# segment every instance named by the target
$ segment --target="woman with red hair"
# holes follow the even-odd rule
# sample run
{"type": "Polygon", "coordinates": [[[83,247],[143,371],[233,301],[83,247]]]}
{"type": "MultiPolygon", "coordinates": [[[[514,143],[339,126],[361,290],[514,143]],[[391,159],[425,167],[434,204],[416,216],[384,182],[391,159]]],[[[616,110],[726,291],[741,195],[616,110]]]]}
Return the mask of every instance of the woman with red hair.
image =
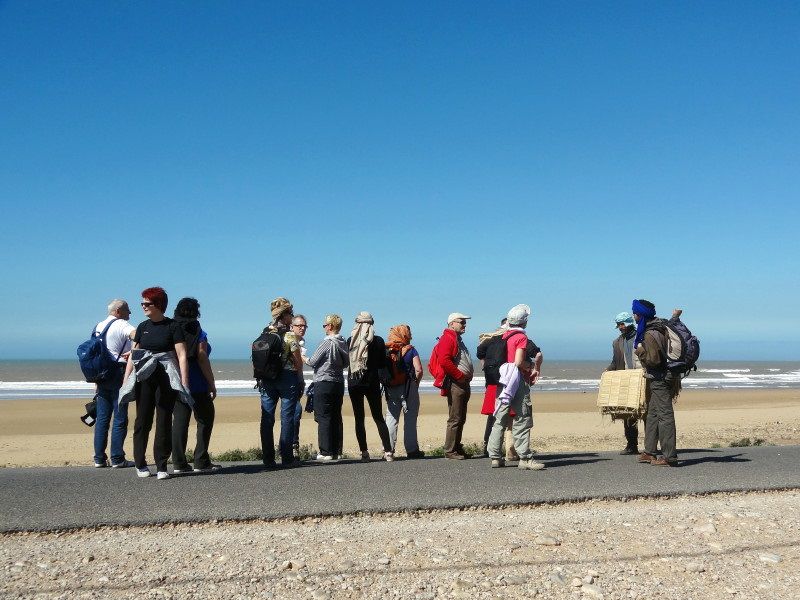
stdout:
{"type": "Polygon", "coordinates": [[[147,319],[138,325],[133,339],[134,343],[126,370],[124,387],[120,392],[121,399],[130,400],[131,396],[135,399],[137,408],[133,434],[134,458],[138,477],[147,477],[151,475],[144,456],[155,414],[156,424],[153,450],[158,479],[168,479],[167,462],[172,450],[172,414],[177,398],[192,406],[191,397],[187,390],[189,373],[184,333],[179,324],[165,315],[169,297],[163,288],[151,287],[142,291],[142,308],[147,319]],[[135,370],[135,378],[129,376],[135,370]]]}

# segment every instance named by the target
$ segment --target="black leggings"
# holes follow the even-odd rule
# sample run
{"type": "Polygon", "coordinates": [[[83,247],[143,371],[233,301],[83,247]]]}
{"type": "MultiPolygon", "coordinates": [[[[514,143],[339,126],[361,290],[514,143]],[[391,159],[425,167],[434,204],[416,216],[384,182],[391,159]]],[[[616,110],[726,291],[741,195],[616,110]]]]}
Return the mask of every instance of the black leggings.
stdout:
{"type": "Polygon", "coordinates": [[[136,384],[137,389],[136,398],[136,417],[134,425],[133,440],[134,461],[137,468],[145,468],[147,464],[145,454],[150,431],[152,427],[155,412],[156,424],[153,451],[157,471],[167,471],[167,464],[172,450],[172,416],[177,394],[170,386],[168,375],[162,366],[158,365],[153,374],[147,379],[136,384]]]}
{"type": "Polygon", "coordinates": [[[487,419],[486,424],[484,435],[484,446],[487,446],[490,435],[494,424],[496,419],[494,415],[487,415],[487,419]]]}
{"type": "Polygon", "coordinates": [[[366,437],[364,403],[364,398],[366,397],[372,417],[377,427],[385,452],[392,452],[391,442],[387,426],[383,415],[380,385],[378,383],[366,387],[356,386],[350,386],[348,391],[351,398],[355,422],[355,431],[360,450],[364,452],[368,450],[366,437]]]}
{"type": "MultiPolygon", "coordinates": [[[[191,394],[195,403],[194,410],[194,415],[196,423],[196,438],[193,463],[195,468],[204,469],[212,467],[208,450],[215,417],[215,410],[214,403],[209,393],[205,392],[191,394]]],[[[186,451],[188,443],[190,420],[193,411],[189,406],[180,401],[175,401],[172,437],[172,453],[173,467],[182,470],[189,470],[186,460],[186,451]]]]}
{"type": "Polygon", "coordinates": [[[319,454],[327,456],[342,455],[342,407],[344,391],[344,382],[320,381],[314,383],[314,410],[315,418],[318,424],[318,438],[319,454]]]}

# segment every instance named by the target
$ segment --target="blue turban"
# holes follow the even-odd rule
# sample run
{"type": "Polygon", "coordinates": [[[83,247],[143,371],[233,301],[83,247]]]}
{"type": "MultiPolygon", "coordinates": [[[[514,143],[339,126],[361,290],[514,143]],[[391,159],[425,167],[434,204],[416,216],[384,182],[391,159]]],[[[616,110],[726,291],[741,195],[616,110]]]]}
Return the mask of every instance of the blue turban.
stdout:
{"type": "Polygon", "coordinates": [[[635,298],[632,303],[632,312],[639,315],[641,317],[637,325],[637,330],[636,337],[634,341],[634,347],[641,343],[643,339],[646,327],[648,321],[656,316],[655,308],[650,308],[635,298]]]}

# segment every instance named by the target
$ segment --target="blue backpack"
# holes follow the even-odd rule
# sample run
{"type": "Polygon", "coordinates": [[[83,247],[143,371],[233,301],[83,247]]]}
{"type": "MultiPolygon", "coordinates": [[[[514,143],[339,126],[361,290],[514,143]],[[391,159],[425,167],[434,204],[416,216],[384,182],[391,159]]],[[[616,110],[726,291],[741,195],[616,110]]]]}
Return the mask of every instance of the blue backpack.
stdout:
{"type": "Polygon", "coordinates": [[[92,332],[91,337],[77,348],[78,361],[86,381],[92,383],[101,383],[112,380],[117,376],[118,370],[117,363],[118,359],[108,350],[105,337],[111,325],[119,319],[115,319],[109,322],[99,335],[96,330],[92,332]]]}

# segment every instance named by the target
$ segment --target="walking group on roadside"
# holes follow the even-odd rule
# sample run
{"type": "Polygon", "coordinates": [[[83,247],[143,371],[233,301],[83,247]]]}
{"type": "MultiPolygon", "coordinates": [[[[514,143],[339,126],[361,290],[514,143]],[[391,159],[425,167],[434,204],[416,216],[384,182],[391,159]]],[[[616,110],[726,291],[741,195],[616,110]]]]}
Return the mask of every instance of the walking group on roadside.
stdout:
{"type": "MultiPolygon", "coordinates": [[[[386,341],[376,333],[371,313],[359,312],[348,340],[341,335],[342,317],[328,313],[321,323],[326,336],[310,355],[304,345],[308,322],[285,297],[278,297],[270,303],[271,321],[252,345],[253,370],[261,401],[260,433],[264,467],[277,468],[274,438],[275,413],[280,403],[281,427],[278,446],[282,468],[297,466],[300,461],[299,429],[303,410],[300,399],[307,395],[306,412],[312,412],[318,428],[318,462],[337,462],[343,456],[343,407],[346,377],[362,462],[370,461],[365,424],[365,400],[380,437],[384,461],[394,461],[400,417],[404,419],[403,445],[408,459],[424,458],[416,434],[420,405],[419,384],[424,372],[419,353],[413,346],[410,325],[391,326],[386,341]],[[307,391],[303,372],[304,364],[314,371],[307,391]]],[[[153,453],[158,480],[171,477],[166,466],[171,455],[174,474],[215,471],[221,468],[211,462],[208,451],[215,415],[216,385],[209,358],[211,345],[199,322],[200,306],[194,297],[179,300],[172,319],[166,316],[168,295],[160,286],[143,289],[141,305],[147,318],[135,328],[129,324],[130,310],[125,300],[113,300],[108,307],[108,317],[96,325],[93,337],[101,340],[113,365],[91,380],[97,383],[94,446],[94,467],[133,467],[140,478],[153,475],[144,456],[155,419],[153,453]],[[134,401],[137,407],[133,436],[134,462],[127,460],[123,448],[128,422],[128,403],[134,401]],[[192,467],[186,456],[190,419],[194,414],[197,428],[192,467]],[[110,462],[106,450],[109,427],[111,431],[110,462]]],[[[496,331],[481,335],[476,357],[482,362],[486,383],[481,413],[487,415],[483,447],[493,469],[514,460],[522,470],[542,470],[546,465],[533,459],[530,438],[533,420],[531,389],[541,376],[543,354],[526,332],[531,309],[521,303],[511,308],[496,331]]],[[[615,320],[621,335],[614,341],[611,370],[644,367],[647,376],[649,401],[645,422],[645,451],[639,455],[640,462],[673,466],[677,463],[672,402],[680,388],[680,381],[667,366],[665,322],[655,316],[655,305],[645,300],[634,300],[631,313],[620,313],[615,320]]],[[[427,367],[448,406],[444,451],[446,459],[466,459],[462,438],[475,368],[463,338],[470,316],[455,311],[447,317],[447,325],[434,347],[427,367]]],[[[638,430],[635,418],[625,421],[626,454],[638,454],[638,430]]]]}

